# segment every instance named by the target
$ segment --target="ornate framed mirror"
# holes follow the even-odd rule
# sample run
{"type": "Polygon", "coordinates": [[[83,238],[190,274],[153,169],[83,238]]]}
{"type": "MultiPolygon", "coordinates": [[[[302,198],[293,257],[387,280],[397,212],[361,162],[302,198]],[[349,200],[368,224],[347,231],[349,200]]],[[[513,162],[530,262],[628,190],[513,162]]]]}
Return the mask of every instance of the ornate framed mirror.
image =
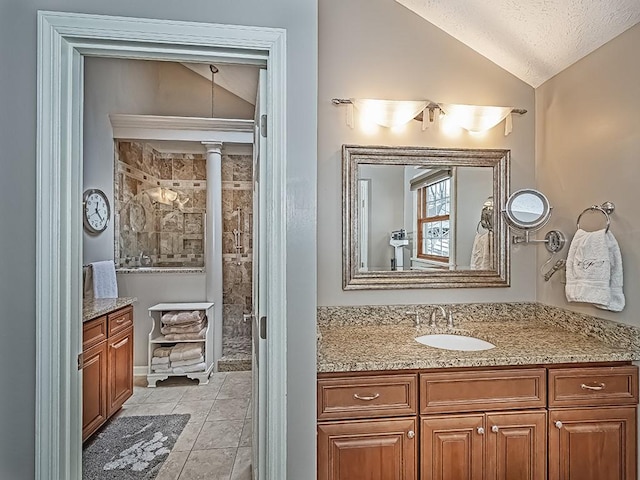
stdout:
{"type": "Polygon", "coordinates": [[[343,290],[368,289],[444,288],[475,287],[507,287],[510,283],[510,246],[507,233],[507,226],[501,213],[505,208],[509,186],[510,150],[444,149],[424,147],[399,147],[343,145],[343,290]]]}

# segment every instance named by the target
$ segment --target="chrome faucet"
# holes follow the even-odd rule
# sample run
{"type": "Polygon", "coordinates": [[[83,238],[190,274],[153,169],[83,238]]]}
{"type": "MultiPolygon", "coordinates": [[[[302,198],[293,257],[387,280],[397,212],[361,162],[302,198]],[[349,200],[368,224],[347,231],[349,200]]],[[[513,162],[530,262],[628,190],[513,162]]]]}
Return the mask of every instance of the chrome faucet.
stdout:
{"type": "Polygon", "coordinates": [[[437,323],[436,321],[437,317],[437,312],[440,311],[443,319],[446,319],[446,324],[447,328],[453,328],[454,326],[452,312],[449,310],[448,312],[442,305],[437,305],[432,312],[430,318],[429,327],[436,327],[437,323]]]}

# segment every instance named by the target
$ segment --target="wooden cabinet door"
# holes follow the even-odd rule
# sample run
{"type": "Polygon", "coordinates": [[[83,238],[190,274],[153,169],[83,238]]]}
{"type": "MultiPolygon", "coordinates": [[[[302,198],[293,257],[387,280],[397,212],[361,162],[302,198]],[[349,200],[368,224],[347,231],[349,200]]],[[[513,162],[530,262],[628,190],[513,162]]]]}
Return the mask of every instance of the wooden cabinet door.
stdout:
{"type": "Polygon", "coordinates": [[[108,340],[108,369],[109,373],[108,386],[108,416],[110,416],[116,411],[121,408],[122,404],[133,394],[133,329],[129,328],[108,340]]]}
{"type": "Polygon", "coordinates": [[[485,435],[483,414],[471,414],[469,415],[447,415],[425,416],[421,417],[421,480],[483,480],[483,452],[485,435]]]}
{"type": "Polygon", "coordinates": [[[549,480],[636,480],[636,407],[611,407],[603,408],[553,410],[549,412],[549,480]]]}
{"type": "Polygon", "coordinates": [[[322,423],[318,425],[318,480],[417,480],[416,418],[412,417],[384,420],[368,420],[322,423]]]}
{"type": "Polygon", "coordinates": [[[107,406],[107,341],[103,342],[90,348],[83,353],[83,362],[82,375],[83,381],[82,396],[82,437],[83,441],[105,422],[108,417],[107,406]]]}
{"type": "Polygon", "coordinates": [[[547,451],[547,416],[545,411],[516,411],[486,414],[486,421],[485,449],[486,455],[486,471],[485,480],[545,480],[547,471],[546,465],[547,451]]]}

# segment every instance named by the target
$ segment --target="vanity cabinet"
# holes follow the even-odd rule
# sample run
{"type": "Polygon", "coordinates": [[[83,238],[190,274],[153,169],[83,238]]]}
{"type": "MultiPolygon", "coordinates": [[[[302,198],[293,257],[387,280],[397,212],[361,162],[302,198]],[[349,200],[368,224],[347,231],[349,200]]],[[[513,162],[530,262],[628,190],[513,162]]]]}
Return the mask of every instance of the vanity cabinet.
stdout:
{"type": "Polygon", "coordinates": [[[546,372],[544,368],[513,369],[424,373],[420,374],[421,480],[471,480],[478,479],[505,480],[509,479],[528,480],[544,480],[546,476],[547,413],[544,409],[546,405],[546,372]]]}
{"type": "Polygon", "coordinates": [[[325,378],[318,380],[318,480],[417,480],[417,374],[381,375],[364,375],[325,378]]]}
{"type": "Polygon", "coordinates": [[[630,365],[612,364],[607,366],[539,367],[495,367],[463,369],[341,374],[320,374],[318,381],[318,480],[350,479],[495,480],[636,480],[636,436],[638,392],[638,368],[630,365]]]}
{"type": "Polygon", "coordinates": [[[636,435],[638,392],[637,366],[617,366],[615,367],[565,368],[549,369],[549,480],[635,480],[637,476],[636,435]]]}
{"type": "Polygon", "coordinates": [[[129,306],[83,323],[83,350],[82,357],[83,395],[83,411],[82,436],[83,442],[90,436],[121,408],[123,404],[133,393],[133,307],[129,306]]]}
{"type": "Polygon", "coordinates": [[[421,479],[428,480],[516,479],[521,480],[544,480],[546,476],[546,436],[547,420],[545,411],[516,411],[485,414],[421,416],[421,479]]]}

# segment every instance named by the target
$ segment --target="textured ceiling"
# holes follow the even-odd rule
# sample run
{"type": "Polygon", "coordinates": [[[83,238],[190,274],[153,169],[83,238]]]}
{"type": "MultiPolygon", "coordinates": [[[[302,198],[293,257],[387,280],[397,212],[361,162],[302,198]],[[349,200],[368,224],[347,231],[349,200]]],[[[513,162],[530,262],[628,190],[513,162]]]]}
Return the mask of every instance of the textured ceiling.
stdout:
{"type": "Polygon", "coordinates": [[[640,21],[640,0],[395,0],[532,86],[536,87],[640,21]]]}

